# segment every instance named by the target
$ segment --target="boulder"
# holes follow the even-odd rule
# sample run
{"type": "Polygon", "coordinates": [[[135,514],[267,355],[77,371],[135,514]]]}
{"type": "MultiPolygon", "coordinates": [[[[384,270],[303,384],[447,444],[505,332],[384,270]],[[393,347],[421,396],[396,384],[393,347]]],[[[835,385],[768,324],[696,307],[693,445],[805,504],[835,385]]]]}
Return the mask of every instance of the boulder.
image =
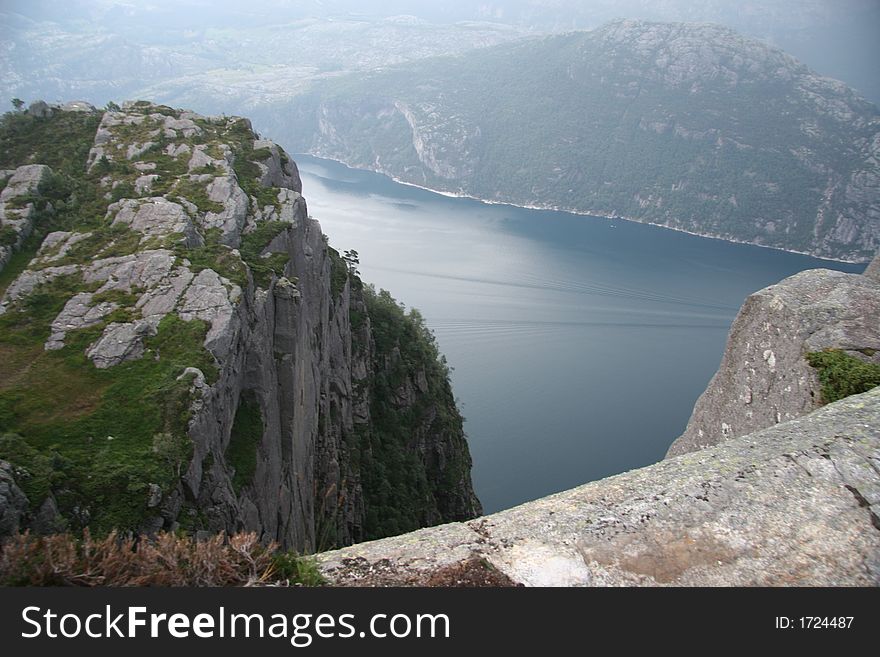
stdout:
{"type": "Polygon", "coordinates": [[[52,107],[42,100],[36,100],[29,105],[27,112],[29,115],[35,118],[47,118],[52,115],[53,111],[52,107]]]}
{"type": "MultiPolygon", "coordinates": [[[[182,234],[186,247],[191,248],[200,246],[204,243],[194,225],[192,220],[182,205],[168,200],[162,197],[155,197],[147,199],[125,199],[108,207],[108,215],[115,215],[111,225],[125,224],[148,237],[165,237],[177,234],[182,234]]],[[[140,177],[139,181],[149,177],[150,185],[157,175],[140,177]]]]}
{"type": "Polygon", "coordinates": [[[333,585],[422,585],[438,572],[478,556],[516,583],[533,586],[879,586],[880,577],[880,470],[876,467],[880,446],[880,388],[833,403],[811,414],[714,446],[563,492],[469,522],[447,524],[317,555],[320,568],[333,585]]]}
{"type": "Polygon", "coordinates": [[[667,456],[673,456],[720,443],[803,415],[817,408],[821,402],[821,386],[816,372],[806,360],[806,354],[831,348],[844,350],[860,358],[869,359],[864,353],[874,353],[873,360],[880,363],[880,282],[874,277],[820,269],[804,271],[753,294],[745,302],[732,326],[720,367],[696,405],[684,433],[669,448],[667,456]]]}
{"type": "Polygon", "coordinates": [[[27,195],[36,194],[40,185],[46,180],[51,173],[51,169],[48,166],[40,164],[32,164],[18,167],[8,180],[5,187],[0,194],[0,202],[8,202],[14,198],[27,195]]]}
{"type": "Polygon", "coordinates": [[[105,329],[101,337],[86,350],[86,356],[91,359],[95,366],[100,369],[106,369],[130,360],[135,360],[143,356],[144,350],[143,342],[146,337],[156,334],[156,327],[153,322],[146,320],[139,320],[134,322],[124,323],[111,323],[105,329]]]}
{"type": "Polygon", "coordinates": [[[204,346],[220,360],[226,357],[237,336],[237,317],[235,311],[235,306],[241,294],[241,289],[222,278],[212,269],[204,269],[196,275],[184,294],[179,307],[178,314],[185,321],[200,319],[209,323],[210,327],[205,338],[204,346]]]}
{"type": "Polygon", "coordinates": [[[219,212],[207,212],[201,222],[203,229],[219,228],[222,233],[222,240],[224,244],[235,247],[239,245],[241,232],[246,222],[249,204],[247,196],[239,185],[234,175],[216,176],[207,188],[209,200],[223,205],[224,209],[219,212]]]}

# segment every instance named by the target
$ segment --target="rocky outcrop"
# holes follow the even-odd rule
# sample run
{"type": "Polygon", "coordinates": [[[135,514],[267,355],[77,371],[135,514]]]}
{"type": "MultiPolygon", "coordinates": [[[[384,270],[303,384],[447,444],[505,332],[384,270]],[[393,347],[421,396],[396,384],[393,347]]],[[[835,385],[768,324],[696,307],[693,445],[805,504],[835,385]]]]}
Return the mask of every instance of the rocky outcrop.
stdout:
{"type": "Polygon", "coordinates": [[[589,484],[466,523],[450,524],[318,555],[321,570],[333,583],[344,585],[425,584],[437,571],[481,557],[516,583],[532,586],[880,586],[880,388],[833,403],[809,415],[712,447],[589,484]]]}
{"type": "MultiPolygon", "coordinates": [[[[470,459],[446,373],[432,350],[401,365],[391,355],[408,347],[402,339],[376,343],[361,281],[328,244],[318,222],[309,217],[296,165],[278,145],[257,138],[246,119],[205,117],[140,101],[103,114],[78,185],[96,185],[107,204],[103,220],[50,233],[26,270],[10,285],[0,301],[0,314],[25,322],[28,296],[41,292],[57,303],[41,348],[77,366],[101,370],[100,378],[84,378],[104,386],[125,385],[110,402],[120,408],[149,409],[143,421],[154,423],[141,439],[153,444],[128,445],[141,427],[116,430],[108,423],[99,439],[88,414],[106,413],[107,396],[82,401],[67,439],[59,450],[76,465],[45,484],[60,493],[31,500],[30,527],[99,526],[150,532],[181,527],[194,532],[257,531],[261,538],[303,551],[349,543],[383,531],[365,504],[384,483],[383,464],[372,445],[389,445],[391,430],[408,435],[388,457],[407,464],[407,475],[425,483],[412,498],[403,483],[381,501],[391,509],[414,506],[415,526],[473,517],[481,511],[470,483],[470,459]],[[382,408],[382,423],[374,417],[377,389],[391,367],[401,396],[382,408]],[[107,488],[125,482],[109,503],[106,490],[90,491],[90,482],[69,474],[80,469],[108,474],[107,488]],[[83,451],[67,454],[67,444],[93,445],[94,453],[83,463],[83,451]],[[127,460],[139,464],[116,479],[127,460]],[[110,453],[120,443],[121,457],[110,453]]],[[[3,191],[11,195],[27,172],[33,182],[45,167],[20,168],[3,191]]],[[[10,452],[34,470],[40,465],[39,447],[10,452]]],[[[30,445],[29,427],[11,424],[8,439],[30,445]]],[[[34,395],[47,383],[33,380],[34,395]]]]}
{"type": "Polygon", "coordinates": [[[846,274],[823,269],[804,271],[752,295],[746,300],[732,326],[719,370],[697,402],[684,434],[671,445],[668,457],[710,446],[808,413],[822,404],[821,387],[816,372],[806,360],[807,353],[836,348],[865,361],[880,363],[880,284],[876,259],[863,275],[846,274]]]}
{"type": "Polygon", "coordinates": [[[0,194],[0,272],[4,268],[13,254],[32,233],[36,211],[35,201],[39,193],[40,186],[51,176],[51,169],[47,166],[38,164],[22,165],[14,170],[0,171],[0,180],[4,185],[0,194]]]}

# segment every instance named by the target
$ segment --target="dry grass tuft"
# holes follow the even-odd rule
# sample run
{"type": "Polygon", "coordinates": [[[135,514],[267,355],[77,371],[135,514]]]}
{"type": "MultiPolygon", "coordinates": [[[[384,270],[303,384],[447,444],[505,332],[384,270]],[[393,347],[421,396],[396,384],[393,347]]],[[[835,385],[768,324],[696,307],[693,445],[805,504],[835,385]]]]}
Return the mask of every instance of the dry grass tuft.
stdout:
{"type": "MultiPolygon", "coordinates": [[[[11,586],[247,586],[275,583],[280,579],[277,564],[293,562],[307,564],[308,560],[285,553],[277,553],[277,544],[262,545],[254,533],[239,533],[229,537],[219,534],[202,541],[163,532],[151,538],[121,536],[115,531],[101,539],[93,539],[86,530],[82,539],[66,534],[39,536],[24,533],[9,538],[0,549],[0,584],[11,586]]],[[[301,583],[289,577],[284,583],[301,583]]],[[[314,579],[307,584],[321,583],[314,579]]]]}

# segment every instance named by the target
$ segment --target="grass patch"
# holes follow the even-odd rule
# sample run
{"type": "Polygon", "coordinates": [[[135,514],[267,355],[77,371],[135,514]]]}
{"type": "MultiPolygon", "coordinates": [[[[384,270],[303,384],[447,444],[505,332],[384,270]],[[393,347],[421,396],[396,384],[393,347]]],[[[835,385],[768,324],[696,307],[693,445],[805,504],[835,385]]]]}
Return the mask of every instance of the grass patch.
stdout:
{"type": "Polygon", "coordinates": [[[262,440],[264,431],[262,414],[259,405],[255,400],[244,395],[240,401],[234,420],[229,443],[225,453],[226,462],[233,467],[234,471],[232,482],[236,494],[240,493],[242,489],[253,481],[257,463],[257,448],[262,440]]]}
{"type": "Polygon", "coordinates": [[[247,287],[248,281],[246,268],[241,258],[233,253],[231,248],[220,242],[221,233],[220,229],[214,228],[205,232],[205,243],[202,247],[188,248],[181,244],[176,245],[175,252],[180,259],[187,258],[190,263],[190,270],[197,273],[205,269],[211,269],[243,288],[247,287]]]}
{"type": "Polygon", "coordinates": [[[73,112],[55,112],[51,117],[36,118],[26,114],[7,113],[0,120],[0,168],[13,169],[24,164],[37,163],[49,165],[56,173],[81,176],[101,118],[101,113],[73,112]]]}
{"type": "Polygon", "coordinates": [[[279,189],[275,187],[266,187],[259,183],[262,171],[256,162],[271,158],[271,150],[265,147],[254,151],[253,144],[255,135],[245,120],[239,120],[228,126],[223,136],[229,141],[234,150],[235,157],[233,165],[239,184],[249,197],[255,198],[259,207],[270,205],[278,207],[278,195],[279,189]]]}
{"type": "Polygon", "coordinates": [[[287,222],[271,221],[258,223],[255,230],[242,236],[240,251],[242,258],[250,268],[256,285],[264,288],[268,286],[273,275],[278,276],[282,275],[289,258],[286,252],[271,253],[267,258],[261,254],[281,232],[290,227],[287,222]]]}
{"type": "Polygon", "coordinates": [[[218,213],[223,211],[224,207],[221,203],[210,200],[205,183],[200,182],[182,176],[177,182],[174,188],[174,193],[196,205],[200,212],[205,213],[209,212],[218,213]]]}
{"type": "Polygon", "coordinates": [[[282,552],[273,556],[270,574],[270,579],[303,586],[322,586],[327,584],[327,579],[321,574],[316,559],[299,555],[293,552],[282,552]]]}
{"type": "MultiPolygon", "coordinates": [[[[7,324],[0,331],[0,361],[12,361],[13,376],[0,383],[0,433],[7,435],[0,445],[0,456],[29,473],[19,483],[35,507],[52,491],[64,516],[98,531],[136,530],[146,515],[149,483],[156,483],[167,490],[177,482],[176,474],[186,463],[169,468],[168,451],[155,449],[156,436],[164,433],[185,441],[190,403],[189,381],[176,379],[187,366],[199,367],[210,383],[217,379],[217,369],[212,356],[202,347],[208,324],[199,320],[185,322],[172,313],[160,322],[157,335],[145,340],[145,357],[104,370],[96,369],[83,352],[100,335],[103,325],[69,333],[65,349],[49,352],[41,350],[51,316],[61,301],[57,298],[52,309],[16,313],[19,323],[5,315],[0,320],[7,324]]],[[[40,295],[31,295],[31,304],[38,305],[40,295]]]]}
{"type": "MultiPolygon", "coordinates": [[[[143,235],[123,223],[112,225],[105,221],[101,226],[92,229],[89,236],[74,244],[64,256],[43,265],[44,268],[74,264],[88,264],[95,260],[130,255],[138,251],[143,235]]],[[[35,269],[41,268],[35,265],[35,269]]]]}
{"type": "Polygon", "coordinates": [[[816,369],[820,381],[822,385],[821,398],[822,403],[827,404],[855,394],[860,394],[880,385],[880,365],[864,362],[839,349],[829,349],[819,352],[809,352],[806,357],[809,364],[816,369]]]}
{"type": "Polygon", "coordinates": [[[0,230],[0,246],[5,246],[9,247],[14,246],[18,241],[20,233],[11,226],[3,226],[0,230]]]}

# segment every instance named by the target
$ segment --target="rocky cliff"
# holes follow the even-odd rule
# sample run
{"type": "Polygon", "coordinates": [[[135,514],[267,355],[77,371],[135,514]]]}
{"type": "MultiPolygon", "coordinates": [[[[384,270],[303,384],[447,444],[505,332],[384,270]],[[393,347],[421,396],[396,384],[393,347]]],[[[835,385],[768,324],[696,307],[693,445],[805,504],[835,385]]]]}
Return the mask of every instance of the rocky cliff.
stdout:
{"type": "Polygon", "coordinates": [[[810,355],[832,350],[857,362],[880,364],[880,259],[878,255],[862,276],[821,269],[805,271],[753,294],[744,303],[732,326],[719,370],[697,403],[684,433],[670,447],[668,457],[700,449],[804,415],[830,400],[824,398],[819,373],[810,361],[810,355]]]}
{"type": "Polygon", "coordinates": [[[0,307],[0,456],[3,460],[0,514],[2,527],[122,529],[148,531],[181,527],[190,531],[253,530],[284,545],[308,551],[480,514],[470,481],[470,458],[445,367],[419,315],[405,312],[387,295],[363,286],[353,266],[328,245],[318,223],[308,215],[296,164],[275,144],[259,139],[245,118],[201,116],[139,101],[105,113],[39,105],[3,119],[4,185],[0,207],[5,244],[0,307]]]}
{"type": "Polygon", "coordinates": [[[324,574],[340,585],[417,585],[486,579],[533,586],[880,586],[880,473],[877,456],[880,449],[880,388],[836,402],[805,416],[721,444],[569,490],[469,522],[425,529],[403,536],[365,543],[318,556],[324,574]]]}
{"type": "Polygon", "coordinates": [[[718,25],[617,21],[590,32],[576,32],[500,45],[453,58],[424,60],[355,76],[340,76],[314,82],[310,90],[292,99],[289,114],[297,133],[284,136],[294,148],[385,173],[410,183],[487,200],[627,218],[695,233],[853,261],[868,261],[880,246],[880,159],[880,116],[875,106],[841,83],[818,75],[789,55],[718,25]]]}
{"type": "Polygon", "coordinates": [[[350,586],[403,585],[651,586],[880,586],[880,355],[880,255],[859,276],[819,269],[802,272],[750,296],[733,325],[720,369],[697,404],[685,434],[673,444],[665,461],[585,485],[468,522],[449,524],[318,555],[322,570],[333,583],[350,586]]]}

